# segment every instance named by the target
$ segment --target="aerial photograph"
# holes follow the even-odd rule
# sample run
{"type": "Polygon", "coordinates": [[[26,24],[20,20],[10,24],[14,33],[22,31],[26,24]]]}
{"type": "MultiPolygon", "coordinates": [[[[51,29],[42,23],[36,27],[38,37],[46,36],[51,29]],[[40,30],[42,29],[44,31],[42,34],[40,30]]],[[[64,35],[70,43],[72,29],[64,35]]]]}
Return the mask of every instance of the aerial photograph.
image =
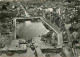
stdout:
{"type": "Polygon", "coordinates": [[[80,0],[0,0],[0,57],[80,57],[80,0]]]}

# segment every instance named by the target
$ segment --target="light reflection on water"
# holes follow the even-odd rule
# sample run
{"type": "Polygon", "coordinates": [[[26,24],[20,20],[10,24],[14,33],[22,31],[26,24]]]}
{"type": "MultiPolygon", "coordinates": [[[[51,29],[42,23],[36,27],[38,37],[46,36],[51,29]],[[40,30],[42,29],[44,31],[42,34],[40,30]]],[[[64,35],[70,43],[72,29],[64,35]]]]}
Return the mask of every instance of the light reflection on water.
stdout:
{"type": "Polygon", "coordinates": [[[17,34],[19,37],[20,38],[26,38],[24,39],[29,40],[35,37],[37,37],[48,32],[48,31],[44,26],[42,23],[43,22],[37,22],[25,21],[24,23],[20,23],[18,26],[17,34]]]}

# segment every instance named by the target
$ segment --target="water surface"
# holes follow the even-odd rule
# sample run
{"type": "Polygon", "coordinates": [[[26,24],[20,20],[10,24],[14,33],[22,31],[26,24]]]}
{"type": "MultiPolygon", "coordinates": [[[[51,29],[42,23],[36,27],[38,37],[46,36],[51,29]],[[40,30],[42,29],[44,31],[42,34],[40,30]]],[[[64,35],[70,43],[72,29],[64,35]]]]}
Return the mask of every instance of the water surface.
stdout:
{"type": "Polygon", "coordinates": [[[48,32],[48,31],[45,27],[42,22],[36,22],[26,21],[22,23],[21,23],[16,27],[18,27],[17,32],[17,36],[18,34],[19,38],[26,38],[24,39],[29,40],[35,37],[37,37],[48,32]]]}

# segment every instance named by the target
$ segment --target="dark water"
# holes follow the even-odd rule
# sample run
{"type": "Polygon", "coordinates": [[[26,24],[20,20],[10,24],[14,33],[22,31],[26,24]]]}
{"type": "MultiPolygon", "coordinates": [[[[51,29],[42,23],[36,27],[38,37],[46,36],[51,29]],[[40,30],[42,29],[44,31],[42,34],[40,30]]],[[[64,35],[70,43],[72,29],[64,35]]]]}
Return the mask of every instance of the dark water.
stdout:
{"type": "Polygon", "coordinates": [[[29,40],[35,37],[37,37],[48,32],[48,31],[42,23],[43,22],[36,22],[26,21],[23,23],[19,23],[21,24],[17,25],[18,29],[17,30],[17,34],[19,37],[20,38],[26,38],[24,39],[29,40]]]}

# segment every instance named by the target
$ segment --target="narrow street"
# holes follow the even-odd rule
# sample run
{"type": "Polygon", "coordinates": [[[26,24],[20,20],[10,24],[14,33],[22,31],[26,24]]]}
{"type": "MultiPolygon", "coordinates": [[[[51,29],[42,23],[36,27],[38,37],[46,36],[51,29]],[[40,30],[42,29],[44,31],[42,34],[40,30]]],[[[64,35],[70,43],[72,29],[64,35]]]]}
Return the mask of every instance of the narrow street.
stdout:
{"type": "Polygon", "coordinates": [[[30,16],[26,11],[24,7],[23,7],[19,1],[15,1],[20,5],[21,10],[22,8],[25,14],[25,17],[30,17],[30,16]]]}
{"type": "Polygon", "coordinates": [[[56,32],[58,36],[58,44],[59,46],[63,46],[63,41],[62,34],[58,27],[56,25],[52,24],[49,22],[47,22],[49,21],[44,18],[41,18],[41,20],[45,22],[48,26],[56,32]]]}

